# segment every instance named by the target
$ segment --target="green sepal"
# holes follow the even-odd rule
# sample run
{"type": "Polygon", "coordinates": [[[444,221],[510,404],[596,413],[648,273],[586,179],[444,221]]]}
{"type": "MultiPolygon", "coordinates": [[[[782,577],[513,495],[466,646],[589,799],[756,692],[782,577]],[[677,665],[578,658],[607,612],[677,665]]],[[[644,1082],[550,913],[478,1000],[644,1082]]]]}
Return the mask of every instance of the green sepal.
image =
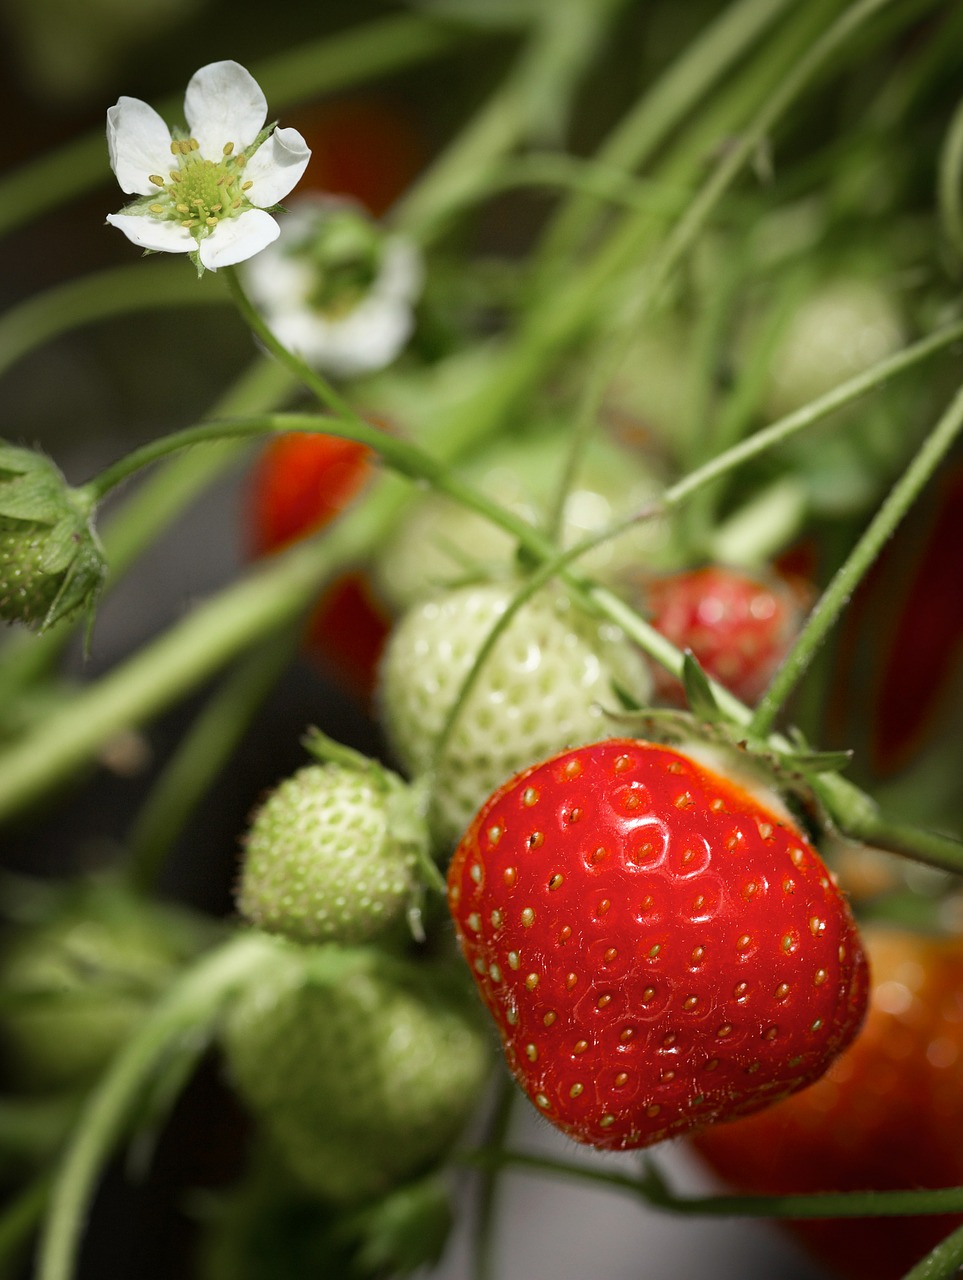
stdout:
{"type": "Polygon", "coordinates": [[[692,713],[697,719],[713,723],[719,722],[722,715],[707,675],[690,649],[685,649],[682,673],[682,680],[687,703],[692,713]]]}

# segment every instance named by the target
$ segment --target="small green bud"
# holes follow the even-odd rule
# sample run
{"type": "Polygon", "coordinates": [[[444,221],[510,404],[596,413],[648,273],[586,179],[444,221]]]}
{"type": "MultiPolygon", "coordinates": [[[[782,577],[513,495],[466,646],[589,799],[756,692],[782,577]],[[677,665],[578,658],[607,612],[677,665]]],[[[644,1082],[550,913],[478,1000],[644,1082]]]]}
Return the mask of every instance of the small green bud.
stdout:
{"type": "Polygon", "coordinates": [[[94,605],[106,575],[106,562],[92,523],[90,502],[82,492],[71,488],[53,462],[39,453],[0,442],[0,620],[21,623],[39,632],[94,605]]]}

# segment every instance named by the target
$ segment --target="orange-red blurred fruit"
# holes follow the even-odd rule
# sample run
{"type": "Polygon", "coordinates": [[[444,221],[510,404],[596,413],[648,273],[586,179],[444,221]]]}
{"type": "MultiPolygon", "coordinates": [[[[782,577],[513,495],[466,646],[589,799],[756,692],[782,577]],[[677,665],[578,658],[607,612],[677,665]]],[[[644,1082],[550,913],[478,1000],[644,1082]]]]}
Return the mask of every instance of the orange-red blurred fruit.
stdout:
{"type": "MultiPolygon", "coordinates": [[[[872,973],[871,1005],[864,1027],[852,1045],[814,1085],[757,1115],[705,1131],[692,1144],[733,1188],[753,1194],[952,1187],[963,1182],[963,940],[928,939],[900,930],[876,926],[863,931],[872,973]]],[[[847,1280],[896,1280],[963,1220],[963,1215],[793,1221],[790,1230],[822,1261],[847,1280]]]]}

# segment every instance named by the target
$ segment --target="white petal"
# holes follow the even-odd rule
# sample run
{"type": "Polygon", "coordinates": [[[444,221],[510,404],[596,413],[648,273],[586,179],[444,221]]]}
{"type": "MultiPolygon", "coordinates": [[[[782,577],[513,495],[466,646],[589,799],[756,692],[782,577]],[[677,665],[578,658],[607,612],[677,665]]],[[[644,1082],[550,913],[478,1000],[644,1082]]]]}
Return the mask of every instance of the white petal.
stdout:
{"type": "Polygon", "coordinates": [[[277,222],[270,214],[258,209],[250,209],[233,218],[222,221],[212,233],[200,242],[199,254],[201,263],[208,269],[213,270],[240,262],[255,255],[278,237],[280,230],[277,222]]]}
{"type": "Polygon", "coordinates": [[[371,292],[380,298],[401,303],[413,303],[421,292],[424,281],[424,268],[421,254],[414,244],[400,237],[391,237],[385,244],[381,268],[371,292]]]}
{"type": "Polygon", "coordinates": [[[252,156],[244,171],[245,178],[253,184],[246,194],[251,203],[263,208],[275,205],[289,193],[301,178],[310,160],[311,151],[301,134],[295,128],[277,128],[252,156]]]}
{"type": "Polygon", "coordinates": [[[189,82],[185,97],[185,115],[191,136],[197,140],[201,155],[210,160],[221,160],[225,143],[233,142],[235,152],[243,151],[255,140],[267,117],[267,103],[263,93],[253,76],[241,65],[233,61],[226,60],[207,65],[196,72],[189,82]]]}
{"type": "Polygon", "coordinates": [[[159,189],[149,181],[150,174],[166,177],[173,163],[170,147],[171,134],[162,117],[144,101],[134,98],[123,96],[107,111],[107,139],[111,166],[122,190],[129,194],[153,194],[159,189]]]}
{"type": "Polygon", "coordinates": [[[187,229],[174,222],[155,219],[145,215],[109,214],[105,221],[121,230],[129,240],[143,248],[160,251],[180,253],[191,252],[196,246],[196,242],[187,229]]]}
{"type": "Polygon", "coordinates": [[[281,227],[281,236],[277,243],[251,259],[244,267],[244,283],[253,302],[267,314],[306,306],[309,295],[316,282],[316,274],[310,264],[301,259],[286,254],[281,248],[289,229],[289,220],[286,216],[281,227]]]}

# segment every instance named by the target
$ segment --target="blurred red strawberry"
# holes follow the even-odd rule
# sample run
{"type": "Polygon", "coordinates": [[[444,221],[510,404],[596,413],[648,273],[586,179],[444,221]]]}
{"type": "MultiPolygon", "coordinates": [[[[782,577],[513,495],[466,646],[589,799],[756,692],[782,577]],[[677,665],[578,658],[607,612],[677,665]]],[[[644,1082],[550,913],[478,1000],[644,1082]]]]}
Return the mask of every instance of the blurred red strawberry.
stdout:
{"type": "MultiPolygon", "coordinates": [[[[752,1194],[949,1187],[963,1184],[963,941],[926,938],[897,929],[877,926],[862,931],[872,973],[871,1009],[855,1042],[814,1085],[756,1115],[709,1129],[692,1140],[701,1154],[732,1187],[752,1194]]],[[[845,1280],[896,1280],[963,1220],[963,1215],[794,1221],[789,1229],[819,1258],[845,1280]]]]}
{"type": "Polygon", "coordinates": [[[963,464],[959,464],[945,476],[935,500],[935,511],[912,570],[909,586],[891,607],[898,618],[886,648],[875,708],[874,762],[880,771],[887,774],[903,766],[919,745],[953,675],[963,660],[963,592],[960,585],[962,567],[958,550],[963,544],[963,464]]]}
{"type": "MultiPolygon", "coordinates": [[[[325,435],[294,433],[273,439],[259,457],[252,475],[246,511],[249,543],[254,556],[275,552],[329,524],[360,494],[373,474],[372,451],[353,441],[325,435]]],[[[388,628],[388,620],[360,574],[347,574],[330,585],[310,617],[305,638],[308,651],[354,691],[367,697],[373,686],[375,669],[388,628]]]]}
{"type": "Polygon", "coordinates": [[[293,114],[289,122],[301,131],[312,151],[310,164],[299,185],[300,192],[310,190],[355,197],[376,217],[384,213],[410,183],[425,161],[425,148],[414,123],[398,103],[373,97],[339,99],[315,105],[293,114]]]}

